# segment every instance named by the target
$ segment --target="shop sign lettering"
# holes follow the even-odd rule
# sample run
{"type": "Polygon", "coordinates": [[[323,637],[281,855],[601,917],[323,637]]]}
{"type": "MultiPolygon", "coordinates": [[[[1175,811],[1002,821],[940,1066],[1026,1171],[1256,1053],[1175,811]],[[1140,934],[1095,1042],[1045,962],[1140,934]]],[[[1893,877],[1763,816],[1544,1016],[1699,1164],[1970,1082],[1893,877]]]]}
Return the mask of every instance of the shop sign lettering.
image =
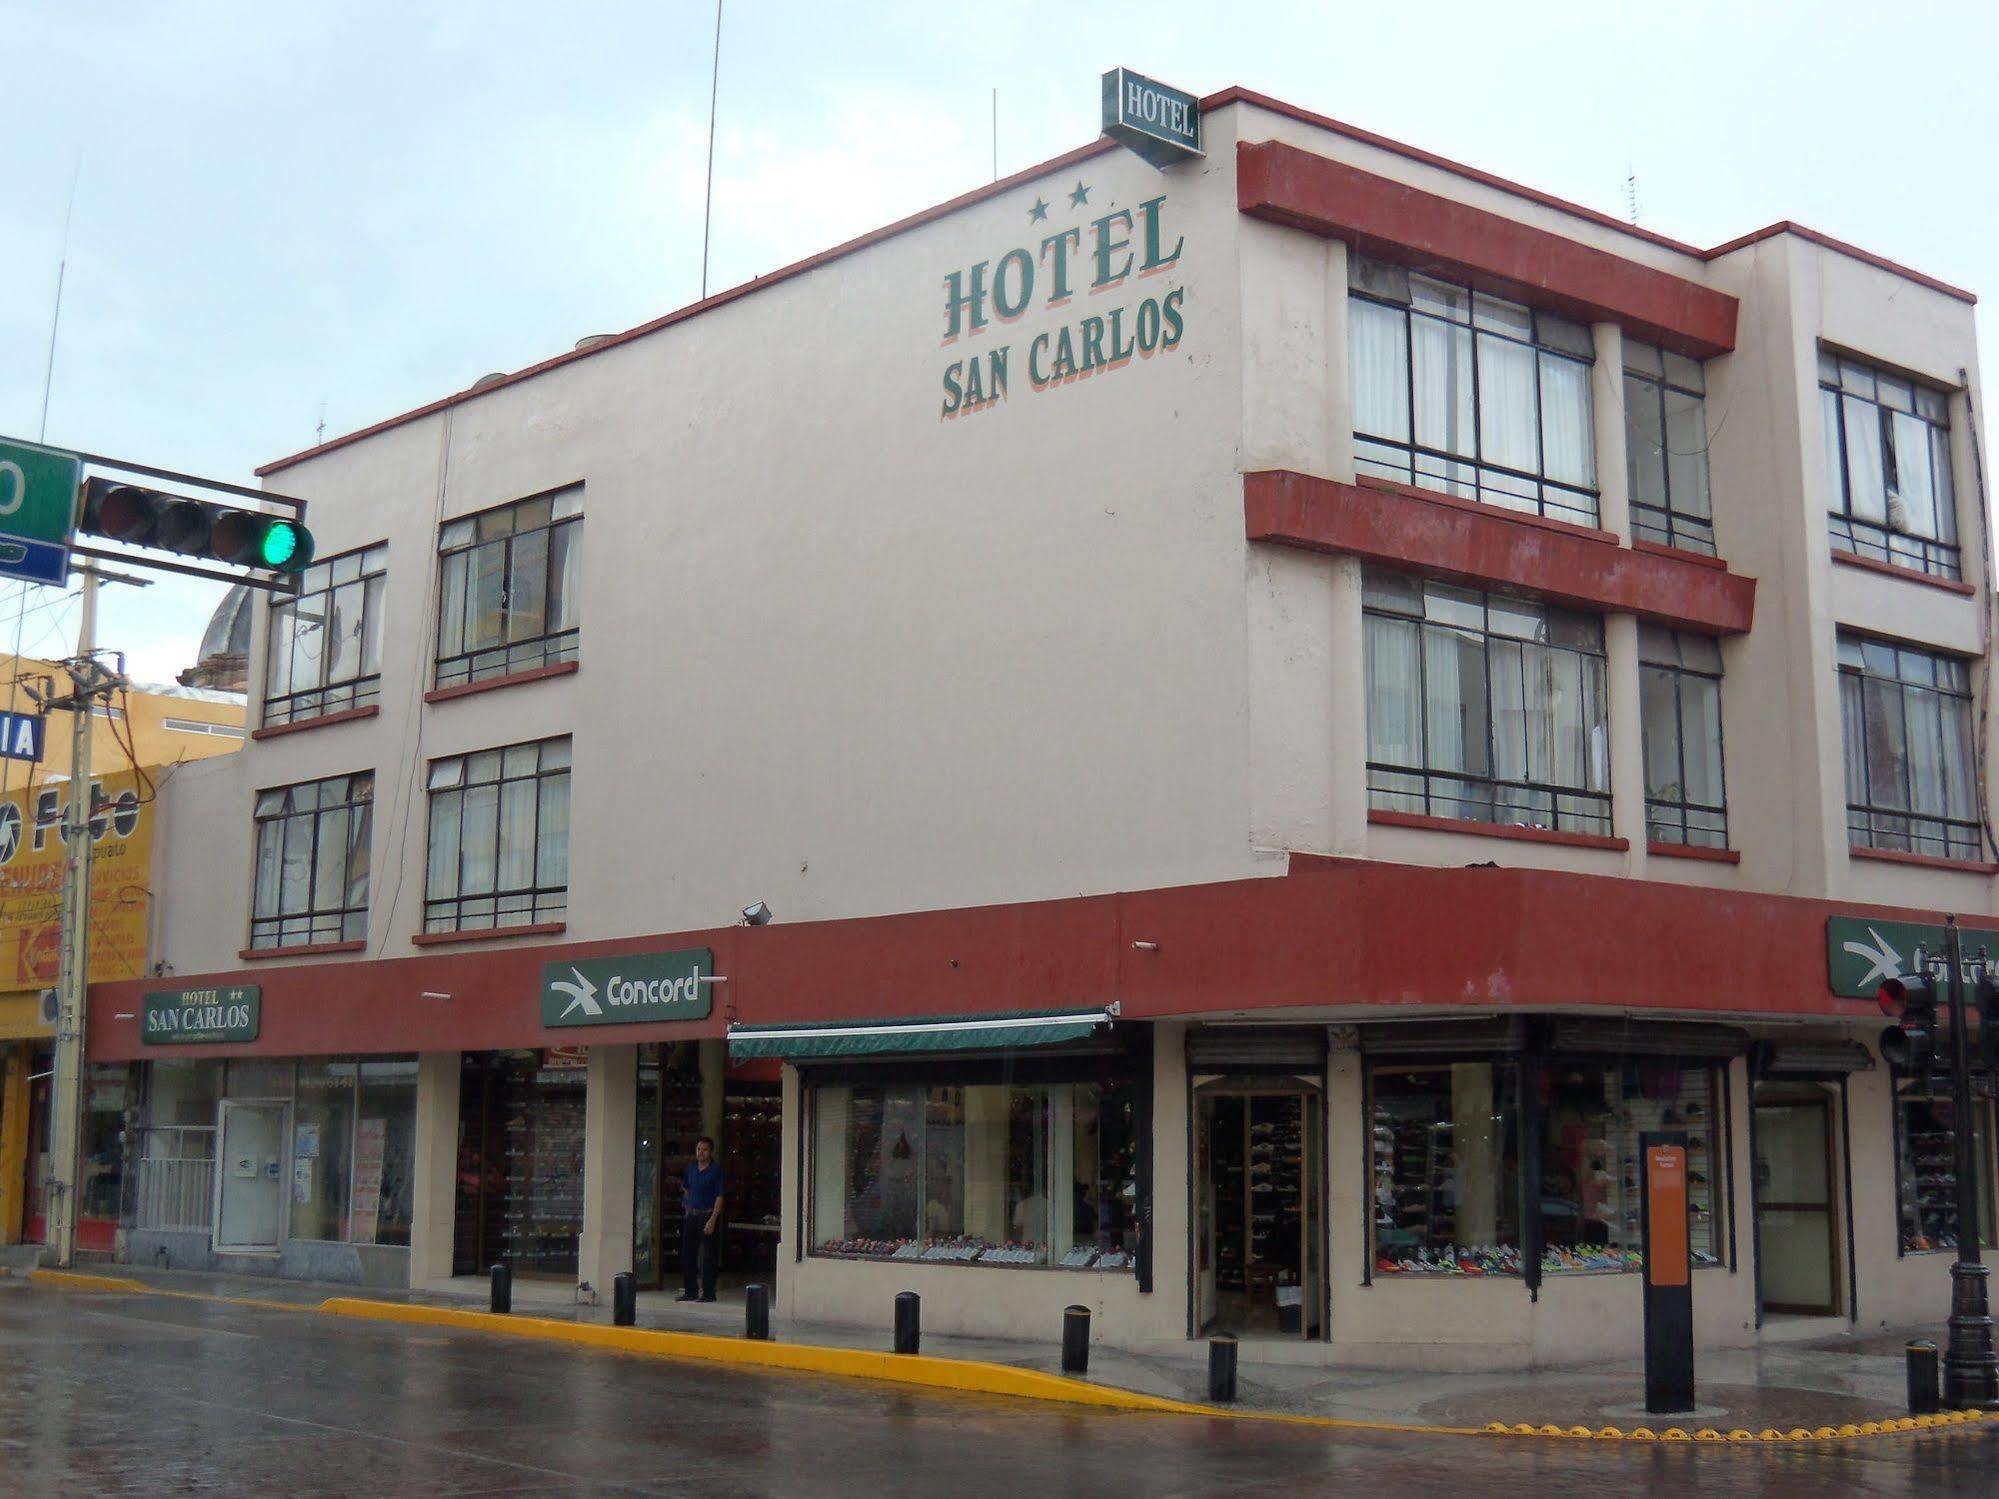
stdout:
{"type": "Polygon", "coordinates": [[[711,986],[705,981],[712,973],[711,949],[568,959],[545,964],[542,971],[541,1020],[548,1027],[641,1023],[703,1019],[712,1012],[711,986]]]}
{"type": "MultiPolygon", "coordinates": [[[[1880,985],[1890,978],[1906,978],[1918,972],[1918,951],[1924,968],[1932,967],[1947,980],[1947,940],[1945,927],[1865,918],[1829,917],[1827,921],[1828,986],[1833,995],[1875,1001],[1880,985]]],[[[1999,964],[1999,931],[1961,928],[1960,939],[1964,981],[1970,985],[1988,965],[1984,954],[1989,948],[1995,964],[1999,964]]]]}
{"type": "MultiPolygon", "coordinates": [[[[1089,312],[1009,342],[959,353],[943,369],[940,418],[949,419],[985,412],[1007,401],[1015,378],[1024,376],[1027,390],[1037,395],[1174,350],[1185,334],[1185,287],[1167,284],[1184,254],[1184,238],[1169,229],[1165,194],[1092,217],[1087,212],[1090,185],[1079,179],[1073,190],[1055,192],[1084,214],[1080,223],[1035,236],[997,256],[952,271],[944,277],[943,346],[954,349],[991,337],[1034,313],[1068,308],[1077,297],[1088,297],[1089,312]],[[1136,295],[1149,282],[1159,289],[1136,295]]],[[[1038,194],[1028,212],[1031,221],[1045,224],[1051,204],[1038,194]]]]}
{"type": "Polygon", "coordinates": [[[143,1044],[188,1044],[255,1041],[259,1035],[261,986],[239,986],[146,993],[140,1013],[143,1044]]]}

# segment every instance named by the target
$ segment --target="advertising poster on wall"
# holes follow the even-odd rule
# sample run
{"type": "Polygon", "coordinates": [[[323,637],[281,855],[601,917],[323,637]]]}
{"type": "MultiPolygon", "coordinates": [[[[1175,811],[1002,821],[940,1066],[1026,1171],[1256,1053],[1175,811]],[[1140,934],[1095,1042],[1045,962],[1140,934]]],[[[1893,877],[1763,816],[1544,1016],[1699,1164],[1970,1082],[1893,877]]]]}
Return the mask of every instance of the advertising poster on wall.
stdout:
{"type": "MultiPolygon", "coordinates": [[[[67,786],[57,784],[7,792],[0,800],[0,989],[54,985],[60,960],[60,911],[64,845],[58,829],[66,812],[67,786]]],[[[131,771],[93,778],[93,851],[90,910],[90,978],[95,983],[145,976],[153,813],[147,790],[131,771]]]]}
{"type": "Polygon", "coordinates": [[[357,1125],[352,1195],[352,1219],[349,1238],[361,1242],[373,1242],[377,1232],[387,1136],[387,1120],[382,1118],[362,1118],[357,1125]]]}

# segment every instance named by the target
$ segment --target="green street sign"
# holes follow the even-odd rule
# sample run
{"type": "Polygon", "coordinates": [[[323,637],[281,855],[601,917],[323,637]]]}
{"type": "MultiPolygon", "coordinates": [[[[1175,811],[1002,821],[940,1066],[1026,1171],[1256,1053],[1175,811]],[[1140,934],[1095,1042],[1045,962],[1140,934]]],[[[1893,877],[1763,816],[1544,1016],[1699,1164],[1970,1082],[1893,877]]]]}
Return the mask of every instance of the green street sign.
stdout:
{"type": "MultiPolygon", "coordinates": [[[[1836,996],[1874,1001],[1880,985],[1890,978],[1909,977],[1917,971],[1917,951],[1922,951],[1925,967],[1944,958],[1947,942],[1944,926],[1841,917],[1827,918],[1828,987],[1836,996]]],[[[1970,983],[1985,965],[1978,952],[1987,947],[1999,961],[1999,931],[1959,928],[1964,980],[1970,983]]]]}
{"type": "Polygon", "coordinates": [[[254,1041],[259,1036],[261,987],[253,985],[153,992],[144,995],[141,1010],[142,1044],[189,1044],[254,1041]]]}
{"type": "Polygon", "coordinates": [[[56,585],[67,581],[68,549],[73,536],[83,462],[75,454],[0,438],[0,576],[56,585]]]}
{"type": "Polygon", "coordinates": [[[541,1021],[547,1027],[630,1024],[703,1019],[712,1011],[711,985],[703,981],[712,975],[712,951],[705,949],[570,959],[548,963],[542,968],[541,1021]]]}

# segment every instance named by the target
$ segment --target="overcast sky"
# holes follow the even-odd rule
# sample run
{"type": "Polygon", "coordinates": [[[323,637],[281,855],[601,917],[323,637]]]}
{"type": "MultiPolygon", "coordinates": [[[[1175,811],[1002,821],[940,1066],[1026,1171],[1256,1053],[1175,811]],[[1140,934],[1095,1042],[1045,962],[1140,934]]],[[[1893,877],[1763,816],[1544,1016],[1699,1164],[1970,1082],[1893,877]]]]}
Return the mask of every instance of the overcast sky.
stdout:
{"type": "MultiPolygon", "coordinates": [[[[49,442],[247,483],[253,466],[332,436],[679,306],[698,294],[713,3],[254,4],[0,0],[0,287],[0,434],[35,437],[66,203],[77,189],[47,434],[49,442]]],[[[944,5],[912,1],[726,0],[711,287],[731,285],[991,179],[991,89],[999,89],[998,166],[1010,173],[1095,137],[1100,72],[1124,64],[1199,93],[1238,83],[1619,215],[1635,168],[1641,223],[1704,246],[1789,217],[1994,298],[1999,296],[1997,6],[1679,0],[1676,4],[1234,3],[944,5]]],[[[107,597],[101,641],[129,651],[135,676],[165,681],[191,660],[216,590],[178,583],[107,597]]],[[[74,631],[74,606],[38,589],[28,604],[24,649],[59,652],[74,631]]],[[[0,591],[0,637],[12,636],[18,590],[0,591]]]]}

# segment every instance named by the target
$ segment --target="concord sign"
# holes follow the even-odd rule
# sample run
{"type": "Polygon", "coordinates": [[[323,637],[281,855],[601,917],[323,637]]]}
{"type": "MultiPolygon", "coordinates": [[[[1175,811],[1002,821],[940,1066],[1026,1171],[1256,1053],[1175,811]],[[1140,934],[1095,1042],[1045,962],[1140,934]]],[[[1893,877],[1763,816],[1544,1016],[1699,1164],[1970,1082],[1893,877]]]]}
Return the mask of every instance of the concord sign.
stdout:
{"type": "Polygon", "coordinates": [[[704,949],[568,959],[543,965],[540,1002],[542,1023],[549,1027],[642,1023],[704,1019],[713,1011],[710,987],[704,980],[712,976],[712,951],[704,949]]]}

